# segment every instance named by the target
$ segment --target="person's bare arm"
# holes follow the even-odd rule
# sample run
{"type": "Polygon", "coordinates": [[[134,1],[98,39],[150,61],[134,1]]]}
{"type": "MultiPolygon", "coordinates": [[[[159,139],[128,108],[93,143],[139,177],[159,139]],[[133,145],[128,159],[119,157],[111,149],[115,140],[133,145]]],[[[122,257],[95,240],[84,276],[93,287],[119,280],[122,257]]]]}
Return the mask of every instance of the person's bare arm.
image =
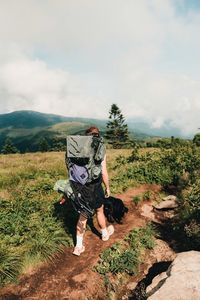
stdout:
{"type": "Polygon", "coordinates": [[[106,193],[105,192],[105,197],[109,197],[110,195],[109,179],[107,168],[106,161],[106,156],[105,154],[104,160],[102,162],[102,179],[105,187],[106,193]]]}

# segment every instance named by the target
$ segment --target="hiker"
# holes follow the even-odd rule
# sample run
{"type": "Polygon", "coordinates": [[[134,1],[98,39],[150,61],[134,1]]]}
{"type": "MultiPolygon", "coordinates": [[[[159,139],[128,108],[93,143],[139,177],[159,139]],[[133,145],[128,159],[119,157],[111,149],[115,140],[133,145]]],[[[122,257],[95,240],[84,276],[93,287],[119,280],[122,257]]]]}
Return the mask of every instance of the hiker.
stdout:
{"type": "MultiPolygon", "coordinates": [[[[99,225],[101,229],[102,241],[107,241],[114,231],[113,225],[106,226],[106,221],[104,213],[103,205],[106,197],[110,197],[109,179],[106,164],[106,159],[105,148],[102,142],[100,153],[102,158],[97,161],[92,156],[90,167],[92,168],[85,173],[84,174],[85,167],[84,163],[84,159],[82,159],[82,164],[76,165],[73,161],[66,157],[67,168],[68,168],[70,184],[74,193],[76,197],[80,197],[83,202],[81,203],[89,203],[91,208],[96,211],[97,219],[99,225]],[[96,177],[88,179],[87,177],[91,170],[95,170],[93,173],[97,172],[96,173],[96,177]],[[102,186],[102,182],[105,187],[105,194],[102,186]]],[[[85,251],[85,247],[83,244],[83,239],[86,228],[86,224],[89,216],[85,213],[82,212],[80,208],[80,213],[76,229],[76,244],[74,249],[73,254],[78,256],[85,251]]],[[[102,138],[100,136],[99,129],[93,126],[87,129],[85,133],[86,136],[91,136],[94,142],[102,138]]]]}

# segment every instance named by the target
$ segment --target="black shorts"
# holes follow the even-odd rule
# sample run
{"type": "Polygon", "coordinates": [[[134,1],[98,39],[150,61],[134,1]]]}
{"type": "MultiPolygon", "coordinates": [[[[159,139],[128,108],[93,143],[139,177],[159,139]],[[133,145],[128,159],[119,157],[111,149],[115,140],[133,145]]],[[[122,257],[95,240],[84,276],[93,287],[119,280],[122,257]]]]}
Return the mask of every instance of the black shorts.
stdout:
{"type": "Polygon", "coordinates": [[[105,199],[104,191],[102,185],[102,181],[100,178],[99,180],[89,183],[82,185],[80,183],[72,181],[70,181],[72,188],[75,192],[76,193],[80,193],[83,200],[84,201],[90,205],[92,209],[96,209],[101,207],[104,203],[105,199]]]}

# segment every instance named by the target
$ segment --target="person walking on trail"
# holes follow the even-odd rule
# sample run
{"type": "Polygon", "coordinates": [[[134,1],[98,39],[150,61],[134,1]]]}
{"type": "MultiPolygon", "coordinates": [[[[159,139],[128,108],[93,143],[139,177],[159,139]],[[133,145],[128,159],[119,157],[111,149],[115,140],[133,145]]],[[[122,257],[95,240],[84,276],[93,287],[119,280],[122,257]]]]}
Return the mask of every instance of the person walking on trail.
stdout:
{"type": "MultiPolygon", "coordinates": [[[[101,146],[99,143],[97,147],[98,150],[95,157],[95,150],[88,163],[82,159],[82,163],[77,165],[73,160],[74,159],[69,160],[66,153],[66,162],[69,174],[69,181],[76,198],[80,200],[82,204],[78,205],[79,209],[78,212],[80,213],[76,229],[76,244],[72,254],[78,256],[85,251],[85,247],[83,241],[85,231],[88,218],[92,216],[85,213],[84,207],[84,203],[89,204],[89,208],[96,212],[97,220],[101,230],[102,241],[107,241],[112,234],[114,233],[114,229],[113,225],[106,226],[106,219],[104,213],[104,202],[110,195],[109,178],[106,163],[106,158],[105,149],[104,145],[100,136],[99,129],[93,126],[89,128],[85,131],[86,136],[90,136],[92,139],[92,144],[96,145],[95,144],[95,141],[101,141],[101,146]],[[102,186],[102,182],[105,187],[105,194],[102,186]]],[[[84,140],[84,136],[80,138],[84,140]]],[[[95,149],[95,146],[91,146],[94,148],[95,149]]],[[[71,149],[73,150],[73,146],[71,149]]]]}

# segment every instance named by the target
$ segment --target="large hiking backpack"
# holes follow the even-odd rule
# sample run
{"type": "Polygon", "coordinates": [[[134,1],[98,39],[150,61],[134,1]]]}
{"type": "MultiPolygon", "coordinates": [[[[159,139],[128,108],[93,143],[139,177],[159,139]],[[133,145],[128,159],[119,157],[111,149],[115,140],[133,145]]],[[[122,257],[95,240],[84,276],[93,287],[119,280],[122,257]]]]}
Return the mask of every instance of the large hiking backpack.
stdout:
{"type": "Polygon", "coordinates": [[[103,161],[105,154],[105,149],[102,137],[90,136],[83,136],[75,135],[73,136],[67,136],[67,148],[66,155],[65,159],[67,167],[69,171],[69,179],[73,181],[81,183],[83,185],[91,182],[97,179],[101,176],[101,169],[102,171],[101,162],[103,161]]]}
{"type": "Polygon", "coordinates": [[[101,176],[101,162],[103,161],[105,154],[105,148],[103,142],[103,138],[94,136],[81,136],[76,135],[72,136],[67,136],[67,149],[65,157],[65,161],[69,172],[69,180],[61,180],[57,181],[53,189],[63,194],[66,198],[71,200],[72,205],[76,211],[84,216],[84,217],[89,218],[94,214],[94,209],[89,202],[85,201],[81,191],[82,186],[80,189],[76,190],[71,182],[72,181],[78,182],[83,185],[97,179],[101,176]]]}

